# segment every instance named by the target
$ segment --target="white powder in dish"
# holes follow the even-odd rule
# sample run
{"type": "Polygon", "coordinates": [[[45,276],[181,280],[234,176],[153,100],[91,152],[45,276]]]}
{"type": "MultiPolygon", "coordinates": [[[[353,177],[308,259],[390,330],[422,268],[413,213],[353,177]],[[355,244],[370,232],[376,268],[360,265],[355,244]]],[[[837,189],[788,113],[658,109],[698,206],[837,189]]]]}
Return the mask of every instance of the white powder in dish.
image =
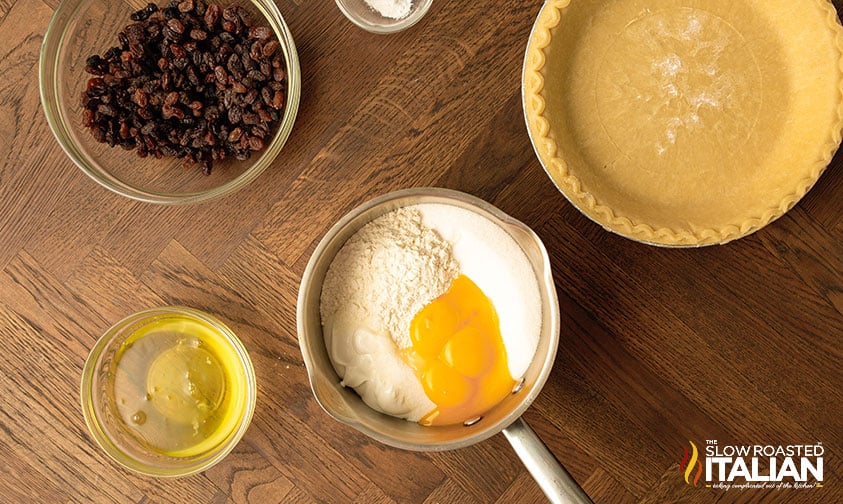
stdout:
{"type": "Polygon", "coordinates": [[[425,225],[433,228],[452,245],[454,256],[459,264],[461,272],[473,281],[491,301],[497,312],[511,376],[517,380],[524,375],[535,355],[541,330],[541,297],[538,282],[529,260],[522,249],[511,236],[498,225],[476,212],[446,204],[424,204],[413,207],[421,211],[425,225]]]}
{"type": "Polygon", "coordinates": [[[396,19],[401,19],[408,16],[412,8],[412,0],[365,0],[366,4],[382,16],[387,18],[396,19]]]}

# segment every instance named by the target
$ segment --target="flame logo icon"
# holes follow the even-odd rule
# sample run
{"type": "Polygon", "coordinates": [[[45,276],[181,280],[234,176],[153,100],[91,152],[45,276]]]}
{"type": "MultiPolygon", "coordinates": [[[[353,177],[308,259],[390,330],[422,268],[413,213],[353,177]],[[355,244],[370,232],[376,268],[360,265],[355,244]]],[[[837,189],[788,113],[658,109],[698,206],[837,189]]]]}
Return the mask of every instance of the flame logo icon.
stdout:
{"type": "Polygon", "coordinates": [[[687,484],[692,484],[696,487],[702,474],[702,466],[699,460],[698,450],[695,444],[689,440],[691,450],[690,457],[687,447],[683,447],[684,454],[680,466],[680,473],[684,474],[684,479],[687,484]],[[697,468],[692,480],[691,475],[695,468],[697,468]]]}

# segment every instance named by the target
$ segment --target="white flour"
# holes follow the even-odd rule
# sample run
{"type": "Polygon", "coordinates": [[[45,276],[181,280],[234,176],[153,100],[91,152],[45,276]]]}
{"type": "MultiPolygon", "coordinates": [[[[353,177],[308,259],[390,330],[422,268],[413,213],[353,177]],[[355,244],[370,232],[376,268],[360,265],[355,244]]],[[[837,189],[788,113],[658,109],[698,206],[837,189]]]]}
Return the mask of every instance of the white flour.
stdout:
{"type": "Polygon", "coordinates": [[[321,314],[323,321],[335,315],[339,309],[358,320],[366,321],[371,329],[385,333],[401,348],[408,348],[411,344],[409,335],[411,319],[421,308],[446,291],[452,281],[459,273],[450,245],[433,230],[422,225],[421,212],[410,208],[400,208],[369,223],[349,239],[334,259],[326,275],[321,298],[321,314]]]}
{"type": "Polygon", "coordinates": [[[405,17],[410,13],[412,6],[411,0],[365,0],[367,5],[384,17],[394,19],[401,19],[405,17]]]}

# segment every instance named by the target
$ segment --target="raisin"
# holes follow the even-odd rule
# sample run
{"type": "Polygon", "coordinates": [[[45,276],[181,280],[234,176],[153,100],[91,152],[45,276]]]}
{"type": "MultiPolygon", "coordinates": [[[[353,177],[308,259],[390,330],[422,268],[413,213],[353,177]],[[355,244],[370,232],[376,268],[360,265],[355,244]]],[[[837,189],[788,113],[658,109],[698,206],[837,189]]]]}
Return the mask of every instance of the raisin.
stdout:
{"type": "Polygon", "coordinates": [[[262,53],[265,57],[269,57],[273,55],[280,48],[280,44],[275,40],[271,40],[264,45],[262,49],[262,53]]]}
{"type": "Polygon", "coordinates": [[[252,151],[261,151],[264,147],[264,143],[262,139],[252,135],[249,139],[249,146],[252,151]]]}
{"type": "Polygon", "coordinates": [[[148,94],[144,89],[139,89],[134,92],[133,99],[134,101],[139,107],[143,108],[148,105],[148,94]]]}
{"type": "Polygon", "coordinates": [[[221,14],[221,10],[219,6],[215,4],[212,4],[207,7],[204,17],[205,24],[209,29],[213,30],[218,22],[220,18],[221,14]]]}
{"type": "Polygon", "coordinates": [[[263,26],[256,27],[249,28],[249,38],[252,39],[267,40],[272,36],[272,32],[270,28],[263,26]]]}
{"type": "Polygon", "coordinates": [[[117,34],[118,45],[110,48],[101,56],[93,54],[85,60],[85,71],[94,77],[87,80],[82,94],[82,121],[96,141],[128,150],[134,149],[139,157],[179,157],[186,163],[200,167],[205,174],[211,173],[213,162],[230,158],[245,160],[255,151],[263,149],[271,129],[280,118],[286,95],[286,70],[278,41],[268,26],[253,26],[248,11],[241,7],[222,7],[200,0],[172,0],[162,8],[152,4],[129,15],[132,22],[117,34]]]}
{"type": "Polygon", "coordinates": [[[172,31],[178,34],[184,33],[185,29],[184,25],[178,18],[168,19],[167,25],[172,31]]]}

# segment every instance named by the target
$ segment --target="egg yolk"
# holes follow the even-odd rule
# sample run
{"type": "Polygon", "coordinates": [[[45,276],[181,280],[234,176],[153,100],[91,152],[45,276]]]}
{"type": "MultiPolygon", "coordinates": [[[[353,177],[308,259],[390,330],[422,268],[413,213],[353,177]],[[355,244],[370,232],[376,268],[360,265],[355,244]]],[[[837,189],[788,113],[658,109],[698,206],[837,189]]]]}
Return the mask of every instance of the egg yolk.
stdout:
{"type": "Polygon", "coordinates": [[[419,420],[422,425],[445,425],[465,422],[481,415],[505,398],[512,390],[516,382],[510,375],[505,348],[501,337],[497,313],[491,301],[471,279],[462,275],[453,281],[448,291],[420,310],[411,321],[410,332],[412,346],[404,350],[403,356],[420,380],[427,395],[438,407],[419,420]]]}

